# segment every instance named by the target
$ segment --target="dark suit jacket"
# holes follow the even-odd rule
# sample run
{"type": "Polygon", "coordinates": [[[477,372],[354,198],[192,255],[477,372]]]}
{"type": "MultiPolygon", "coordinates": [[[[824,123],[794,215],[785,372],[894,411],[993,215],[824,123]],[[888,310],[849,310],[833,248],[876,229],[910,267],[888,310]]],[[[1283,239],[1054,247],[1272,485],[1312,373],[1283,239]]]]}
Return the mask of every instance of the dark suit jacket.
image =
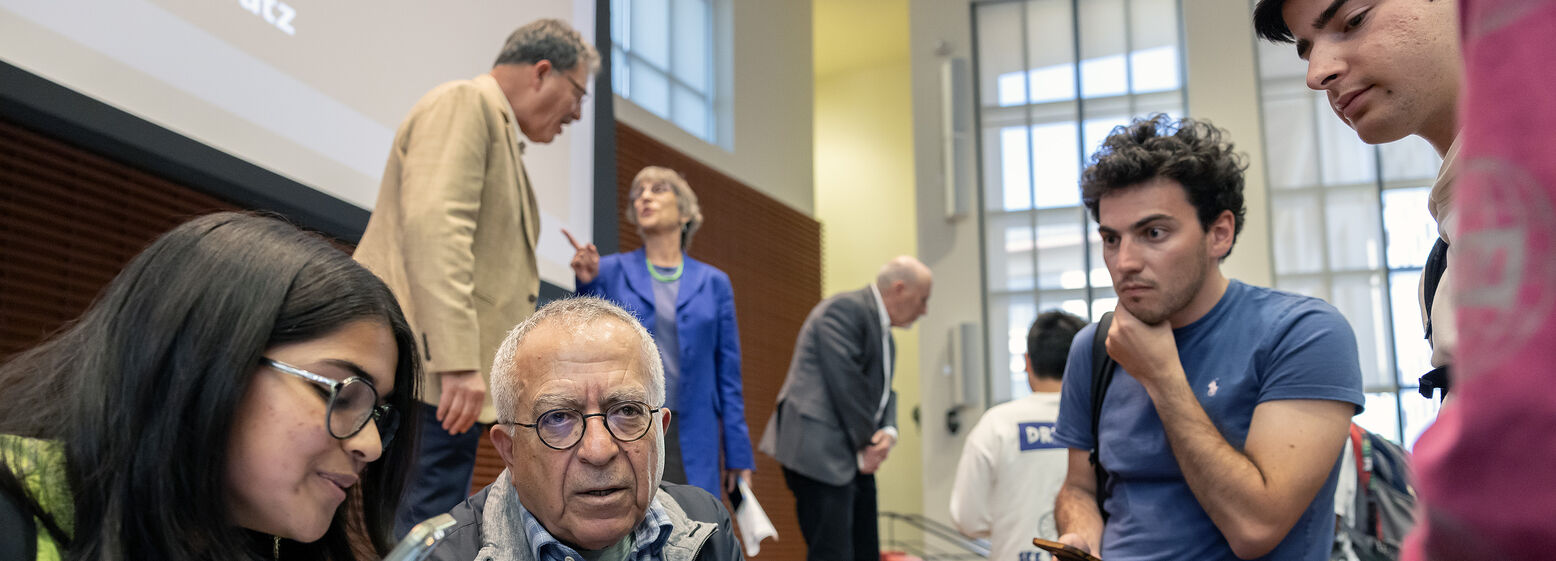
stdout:
{"type": "Polygon", "coordinates": [[[896,393],[892,391],[880,422],[875,419],[884,387],[883,366],[886,353],[894,353],[895,347],[883,349],[879,310],[869,287],[859,290],[838,294],[817,305],[809,314],[799,334],[787,378],[779,394],[777,406],[766,427],[759,448],[791,470],[824,483],[841,486],[850,483],[858,474],[857,453],[869,445],[871,437],[880,427],[895,426],[896,393]]]}
{"type": "MultiPolygon", "coordinates": [[[[687,256],[683,256],[684,269],[677,298],[677,332],[680,379],[672,422],[678,425],[684,469],[690,483],[721,497],[719,459],[722,448],[725,467],[732,469],[754,469],[755,463],[745,418],[739,339],[731,282],[725,272],[687,256]]],[[[601,257],[598,277],[591,283],[578,283],[576,292],[613,300],[635,316],[659,342],[660,333],[655,312],[655,298],[644,249],[601,257]]]]}

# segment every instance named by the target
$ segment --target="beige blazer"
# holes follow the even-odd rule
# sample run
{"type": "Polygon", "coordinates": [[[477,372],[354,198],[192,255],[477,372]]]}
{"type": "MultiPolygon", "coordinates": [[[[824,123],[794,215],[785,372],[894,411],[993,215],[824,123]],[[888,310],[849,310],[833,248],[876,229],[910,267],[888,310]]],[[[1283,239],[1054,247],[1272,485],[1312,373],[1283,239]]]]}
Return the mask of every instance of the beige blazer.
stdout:
{"type": "MultiPolygon", "coordinates": [[[[423,366],[422,401],[437,405],[442,389],[436,371],[480,370],[490,389],[489,371],[498,347],[507,331],[533,314],[539,287],[535,248],[539,233],[539,210],[521,159],[522,150],[510,104],[491,75],[481,75],[473,79],[443,84],[422,97],[397,130],[374,209],[354,258],[384,279],[399,300],[417,337],[423,366]]],[[[497,417],[489,396],[478,421],[491,424],[497,417]]]]}

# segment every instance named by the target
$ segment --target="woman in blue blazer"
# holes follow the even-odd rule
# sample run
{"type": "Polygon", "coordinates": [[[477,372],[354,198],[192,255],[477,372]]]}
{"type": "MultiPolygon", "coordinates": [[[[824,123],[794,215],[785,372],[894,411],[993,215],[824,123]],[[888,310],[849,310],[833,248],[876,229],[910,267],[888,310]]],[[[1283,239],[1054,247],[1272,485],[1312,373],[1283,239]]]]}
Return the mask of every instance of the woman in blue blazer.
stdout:
{"type": "Polygon", "coordinates": [[[684,253],[702,220],[696,196],[682,176],[671,169],[650,166],[639,172],[632,182],[626,219],[638,227],[645,246],[631,252],[600,257],[594,244],[580,245],[568,234],[577,252],[571,263],[577,279],[577,292],[613,300],[638,317],[659,345],[666,369],[666,405],[674,414],[667,434],[664,481],[693,484],[721,497],[720,487],[733,492],[737,478],[748,480],[755,463],[745,418],[739,341],[731,282],[725,273],[684,253]],[[722,478],[719,460],[721,449],[724,458],[722,478]]]}

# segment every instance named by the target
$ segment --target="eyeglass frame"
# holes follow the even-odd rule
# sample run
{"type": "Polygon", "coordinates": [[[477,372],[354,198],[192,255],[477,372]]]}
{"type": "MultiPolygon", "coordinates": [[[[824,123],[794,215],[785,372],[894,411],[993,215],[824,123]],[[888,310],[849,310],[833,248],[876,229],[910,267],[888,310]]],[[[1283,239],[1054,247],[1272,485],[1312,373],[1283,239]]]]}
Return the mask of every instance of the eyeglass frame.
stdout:
{"type": "MultiPolygon", "coordinates": [[[[369,422],[375,422],[397,412],[391,403],[376,404],[381,397],[371,379],[353,375],[341,381],[317,374],[301,368],[267,357],[261,357],[262,365],[303,379],[328,388],[330,392],[326,399],[326,410],[325,429],[336,440],[347,440],[359,434],[369,422]],[[368,416],[351,432],[343,436],[335,434],[331,426],[331,419],[340,390],[354,381],[365,383],[373,395],[374,406],[370,408],[368,416]]],[[[382,448],[387,448],[394,438],[393,430],[384,431],[382,427],[374,427],[380,431],[380,444],[382,448]]],[[[398,428],[399,420],[397,416],[390,428],[398,428]]]]}
{"type": "Polygon", "coordinates": [[[612,404],[602,412],[598,413],[586,414],[578,409],[567,407],[556,408],[545,411],[536,416],[536,423],[524,423],[516,421],[505,421],[499,420],[496,424],[515,425],[532,429],[540,441],[550,449],[562,451],[571,449],[581,443],[588,430],[588,418],[593,417],[602,417],[602,424],[609,435],[618,442],[625,443],[635,442],[645,437],[653,428],[653,416],[666,408],[662,407],[651,407],[645,402],[634,400],[626,400],[612,404]],[[540,433],[538,420],[558,411],[570,411],[579,415],[582,426],[576,439],[570,444],[564,447],[559,447],[551,444],[540,433]],[[608,415],[610,411],[622,406],[638,404],[646,409],[649,420],[642,433],[630,439],[623,439],[615,433],[610,424],[608,415]]]}
{"type": "Polygon", "coordinates": [[[580,94],[576,102],[581,106],[589,97],[589,93],[586,87],[580,84],[565,72],[557,71],[557,73],[566,79],[575,89],[580,94]]]}

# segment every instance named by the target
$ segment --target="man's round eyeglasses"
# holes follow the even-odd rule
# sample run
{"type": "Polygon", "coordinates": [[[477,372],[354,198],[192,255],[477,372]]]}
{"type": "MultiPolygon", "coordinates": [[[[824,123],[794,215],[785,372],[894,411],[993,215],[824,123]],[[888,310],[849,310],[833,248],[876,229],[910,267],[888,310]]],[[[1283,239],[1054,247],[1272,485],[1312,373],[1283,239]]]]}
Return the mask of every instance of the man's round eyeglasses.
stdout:
{"type": "Polygon", "coordinates": [[[580,442],[587,427],[587,419],[591,417],[601,417],[607,430],[612,437],[621,442],[634,442],[644,437],[652,426],[653,414],[659,412],[662,408],[652,408],[645,403],[636,401],[622,401],[611,406],[603,413],[585,414],[575,409],[567,408],[552,409],[539,415],[533,424],[513,421],[501,422],[534,429],[541,442],[553,449],[564,450],[571,448],[580,442]]]}
{"type": "Polygon", "coordinates": [[[332,379],[270,358],[262,358],[262,364],[274,369],[309,381],[322,387],[319,392],[327,403],[326,426],[331,436],[341,440],[349,439],[359,433],[370,419],[375,421],[383,448],[388,448],[397,429],[399,420],[398,412],[389,404],[378,404],[379,396],[371,380],[358,376],[351,376],[343,380],[332,379]]]}

